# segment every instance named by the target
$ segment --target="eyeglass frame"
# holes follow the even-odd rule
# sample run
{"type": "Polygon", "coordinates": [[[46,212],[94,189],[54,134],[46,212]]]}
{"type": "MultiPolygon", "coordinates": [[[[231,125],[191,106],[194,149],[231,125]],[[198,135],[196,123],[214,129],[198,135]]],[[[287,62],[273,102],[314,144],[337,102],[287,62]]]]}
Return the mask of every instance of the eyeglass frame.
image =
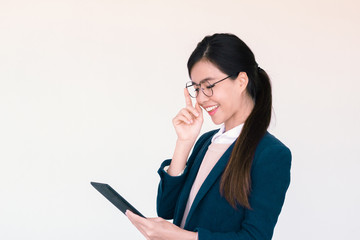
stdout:
{"type": "Polygon", "coordinates": [[[227,79],[236,75],[237,74],[231,74],[233,75],[228,75],[228,76],[214,83],[210,84],[209,80],[203,80],[198,84],[194,82],[190,81],[186,83],[186,89],[187,87],[190,97],[195,98],[199,95],[199,91],[200,87],[202,92],[205,96],[209,97],[213,96],[213,87],[215,87],[215,85],[227,79]],[[211,85],[205,87],[211,90],[211,95],[207,95],[204,91],[204,88],[202,88],[201,87],[201,84],[205,82],[207,82],[211,85]],[[199,88],[195,89],[196,93],[196,95],[195,97],[191,95],[189,90],[188,88],[192,87],[195,86],[199,86],[199,88]],[[188,86],[189,83],[191,83],[192,84],[188,86]]]}

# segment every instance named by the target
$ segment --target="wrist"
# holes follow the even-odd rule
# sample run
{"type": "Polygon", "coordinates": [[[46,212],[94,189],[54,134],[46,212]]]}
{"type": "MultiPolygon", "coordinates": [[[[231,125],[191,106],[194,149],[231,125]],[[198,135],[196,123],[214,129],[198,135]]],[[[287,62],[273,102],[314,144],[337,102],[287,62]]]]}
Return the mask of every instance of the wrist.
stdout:
{"type": "Polygon", "coordinates": [[[178,145],[182,145],[192,147],[195,142],[196,138],[194,139],[183,139],[177,138],[176,143],[178,145]]]}
{"type": "Polygon", "coordinates": [[[199,233],[195,232],[184,230],[184,234],[182,234],[181,239],[184,240],[198,240],[198,234],[199,233]]]}
{"type": "Polygon", "coordinates": [[[172,176],[178,176],[185,168],[188,157],[190,153],[190,151],[194,143],[193,141],[189,141],[179,140],[179,138],[176,142],[176,145],[174,153],[168,170],[167,173],[172,176]]]}

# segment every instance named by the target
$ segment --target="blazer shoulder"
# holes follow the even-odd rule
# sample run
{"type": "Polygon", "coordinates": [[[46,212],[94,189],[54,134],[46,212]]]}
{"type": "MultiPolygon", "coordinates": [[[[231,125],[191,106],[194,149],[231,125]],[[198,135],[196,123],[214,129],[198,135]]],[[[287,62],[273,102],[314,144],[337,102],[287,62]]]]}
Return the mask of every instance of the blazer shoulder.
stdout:
{"type": "Polygon", "coordinates": [[[273,152],[273,154],[277,154],[276,155],[281,152],[287,156],[286,158],[290,160],[291,162],[291,152],[289,148],[287,146],[274,136],[268,132],[266,132],[266,133],[262,139],[260,141],[257,147],[255,154],[255,158],[260,155],[264,152],[273,152]]]}
{"type": "Polygon", "coordinates": [[[290,151],[288,147],[273,135],[268,132],[266,132],[266,133],[262,139],[260,141],[257,148],[258,148],[258,150],[264,149],[270,147],[275,147],[287,149],[290,151]]]}

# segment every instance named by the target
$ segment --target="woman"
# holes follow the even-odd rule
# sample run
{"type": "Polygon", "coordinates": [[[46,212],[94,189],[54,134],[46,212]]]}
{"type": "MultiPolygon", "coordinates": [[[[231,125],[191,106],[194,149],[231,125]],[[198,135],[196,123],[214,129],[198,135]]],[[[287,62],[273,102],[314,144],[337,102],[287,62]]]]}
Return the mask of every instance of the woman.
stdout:
{"type": "Polygon", "coordinates": [[[130,220],[147,239],[197,239],[201,240],[218,239],[271,239],[276,222],[281,210],[290,180],[291,153],[289,149],[267,131],[271,119],[272,101],[270,80],[265,71],[259,67],[252,52],[247,45],[236,36],[229,34],[216,34],[205,37],[198,45],[188,60],[188,69],[191,80],[184,90],[186,105],[172,121],[178,137],[173,158],[163,162],[158,172],[161,178],[157,200],[157,210],[159,218],[148,219],[142,218],[130,212],[126,214],[130,220]],[[220,129],[203,134],[196,142],[203,122],[202,108],[208,113],[215,124],[222,124],[220,129]],[[196,103],[193,107],[190,97],[196,98],[196,103]],[[163,219],[174,219],[172,224],[163,219]]]}

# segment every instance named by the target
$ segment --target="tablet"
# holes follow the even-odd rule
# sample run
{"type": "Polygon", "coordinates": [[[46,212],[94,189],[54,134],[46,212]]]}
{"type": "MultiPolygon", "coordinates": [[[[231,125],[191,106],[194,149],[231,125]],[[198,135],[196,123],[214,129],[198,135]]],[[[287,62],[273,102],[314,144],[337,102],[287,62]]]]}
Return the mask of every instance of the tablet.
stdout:
{"type": "Polygon", "coordinates": [[[125,214],[126,210],[129,210],[134,213],[140,216],[145,218],[144,215],[143,215],[128,202],[119,194],[109,185],[103,183],[91,182],[91,185],[96,189],[106,198],[121,211],[125,214]]]}

